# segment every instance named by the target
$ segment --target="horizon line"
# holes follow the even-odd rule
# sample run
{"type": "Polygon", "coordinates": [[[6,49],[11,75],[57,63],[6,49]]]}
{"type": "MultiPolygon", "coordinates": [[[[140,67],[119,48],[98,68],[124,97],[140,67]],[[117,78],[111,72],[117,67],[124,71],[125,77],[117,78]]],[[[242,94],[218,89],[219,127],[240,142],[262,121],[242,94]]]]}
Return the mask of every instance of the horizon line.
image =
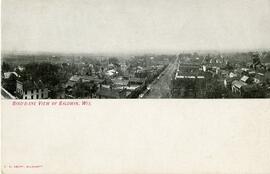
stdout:
{"type": "Polygon", "coordinates": [[[65,51],[39,51],[19,50],[1,50],[1,55],[6,54],[85,54],[102,55],[106,55],[110,54],[115,55],[119,54],[121,55],[140,54],[170,54],[189,53],[202,52],[204,53],[211,52],[228,53],[243,52],[270,51],[270,48],[254,48],[252,49],[205,49],[193,49],[173,50],[146,50],[126,51],[107,51],[109,52],[103,51],[97,51],[93,52],[80,51],[82,52],[76,51],[69,51],[71,52],[65,51]]]}

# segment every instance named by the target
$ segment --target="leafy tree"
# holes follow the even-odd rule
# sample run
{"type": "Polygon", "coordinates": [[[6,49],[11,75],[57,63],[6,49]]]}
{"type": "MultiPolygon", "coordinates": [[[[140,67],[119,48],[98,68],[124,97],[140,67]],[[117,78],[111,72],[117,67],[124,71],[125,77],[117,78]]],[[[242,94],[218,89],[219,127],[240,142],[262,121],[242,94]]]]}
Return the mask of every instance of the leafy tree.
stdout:
{"type": "Polygon", "coordinates": [[[12,74],[11,74],[9,78],[2,81],[2,83],[3,87],[13,95],[15,95],[16,87],[17,79],[16,75],[12,74]]]}
{"type": "Polygon", "coordinates": [[[59,69],[60,67],[56,65],[49,63],[41,63],[39,64],[35,63],[25,64],[25,71],[24,71],[20,74],[22,80],[27,80],[31,79],[35,81],[37,81],[41,80],[42,82],[50,87],[52,87],[60,83],[60,78],[58,75],[59,69]]]}
{"type": "Polygon", "coordinates": [[[119,65],[119,60],[115,57],[111,57],[113,58],[109,58],[109,63],[111,63],[115,65],[119,65]]]}
{"type": "Polygon", "coordinates": [[[12,71],[12,69],[11,65],[5,62],[3,62],[2,65],[1,69],[2,67],[2,72],[7,72],[12,71]]]}

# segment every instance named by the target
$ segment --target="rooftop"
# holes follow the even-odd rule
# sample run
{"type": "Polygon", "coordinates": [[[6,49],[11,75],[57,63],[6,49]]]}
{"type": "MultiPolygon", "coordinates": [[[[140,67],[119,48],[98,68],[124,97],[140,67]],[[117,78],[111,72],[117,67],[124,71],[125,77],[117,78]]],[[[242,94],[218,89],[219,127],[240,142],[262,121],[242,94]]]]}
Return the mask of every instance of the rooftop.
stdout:
{"type": "Polygon", "coordinates": [[[16,76],[16,77],[20,76],[15,72],[5,72],[4,74],[4,78],[7,79],[9,79],[10,78],[12,74],[16,76]]]}
{"type": "Polygon", "coordinates": [[[250,79],[249,78],[248,76],[243,76],[241,79],[241,81],[246,82],[250,79]]]}
{"type": "Polygon", "coordinates": [[[137,78],[133,77],[129,79],[129,82],[134,83],[142,83],[140,84],[144,83],[145,79],[143,78],[137,78]]]}
{"type": "Polygon", "coordinates": [[[112,98],[121,98],[121,92],[123,92],[123,90],[117,89],[104,88],[100,88],[97,92],[97,95],[99,95],[103,97],[112,98]]]}
{"type": "Polygon", "coordinates": [[[233,85],[240,89],[242,87],[247,85],[247,83],[240,81],[236,80],[232,82],[232,86],[233,85]]]}
{"type": "Polygon", "coordinates": [[[80,80],[81,78],[81,76],[75,75],[74,75],[68,80],[76,82],[80,80]]]}

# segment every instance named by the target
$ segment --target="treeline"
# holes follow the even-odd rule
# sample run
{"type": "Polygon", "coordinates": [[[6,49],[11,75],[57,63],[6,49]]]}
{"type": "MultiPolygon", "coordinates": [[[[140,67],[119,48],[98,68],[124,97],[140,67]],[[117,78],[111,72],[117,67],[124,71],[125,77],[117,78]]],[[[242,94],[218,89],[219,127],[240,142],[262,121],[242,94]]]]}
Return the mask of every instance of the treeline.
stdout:
{"type": "Polygon", "coordinates": [[[58,74],[60,67],[57,65],[49,63],[31,63],[25,65],[25,70],[21,72],[20,73],[20,79],[23,81],[31,79],[35,81],[41,80],[44,84],[46,84],[50,86],[54,86],[58,84],[59,84],[60,80],[59,74],[58,74]]]}

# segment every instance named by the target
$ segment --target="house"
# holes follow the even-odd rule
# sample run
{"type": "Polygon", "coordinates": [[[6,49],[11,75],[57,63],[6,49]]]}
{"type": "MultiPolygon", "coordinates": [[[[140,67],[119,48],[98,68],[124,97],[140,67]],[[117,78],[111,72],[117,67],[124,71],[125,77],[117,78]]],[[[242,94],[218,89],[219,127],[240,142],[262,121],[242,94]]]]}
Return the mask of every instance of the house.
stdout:
{"type": "Polygon", "coordinates": [[[5,72],[4,75],[4,79],[8,79],[13,76],[15,77],[19,77],[19,75],[15,72],[5,72]]]}
{"type": "Polygon", "coordinates": [[[232,72],[230,72],[229,75],[230,78],[237,77],[237,74],[236,74],[232,72]]]}
{"type": "Polygon", "coordinates": [[[248,84],[242,81],[236,80],[235,79],[232,83],[232,92],[238,94],[240,94],[241,96],[242,91],[242,87],[247,85],[248,84]]]}
{"type": "Polygon", "coordinates": [[[252,83],[252,79],[250,77],[243,75],[245,76],[242,76],[240,80],[245,83],[250,84],[252,83]]]}
{"type": "Polygon", "coordinates": [[[16,86],[17,80],[19,76],[16,72],[6,72],[3,74],[2,85],[7,91],[13,95],[15,95],[16,90],[16,86]]]}
{"type": "Polygon", "coordinates": [[[127,86],[129,81],[122,78],[113,78],[115,79],[111,79],[114,86],[123,87],[127,86]]]}
{"type": "Polygon", "coordinates": [[[119,73],[114,69],[109,69],[111,70],[108,70],[105,74],[108,76],[115,76],[119,73]]]}
{"type": "Polygon", "coordinates": [[[25,99],[47,99],[48,97],[48,88],[44,85],[42,81],[40,80],[37,82],[36,82],[32,80],[27,80],[22,82],[18,80],[17,79],[16,93],[18,98],[25,99]]]}
{"type": "Polygon", "coordinates": [[[250,71],[249,74],[250,77],[254,77],[256,74],[256,72],[254,71],[250,71]]]}
{"type": "Polygon", "coordinates": [[[227,88],[231,88],[232,86],[232,82],[238,79],[236,78],[238,77],[234,77],[232,78],[228,77],[224,79],[224,87],[227,88]]]}
{"type": "Polygon", "coordinates": [[[66,85],[66,87],[72,87],[81,80],[81,76],[77,75],[73,75],[69,80],[66,85]]]}
{"type": "Polygon", "coordinates": [[[253,79],[254,83],[259,84],[265,81],[265,77],[264,74],[260,73],[256,73],[256,74],[253,79]]]}

